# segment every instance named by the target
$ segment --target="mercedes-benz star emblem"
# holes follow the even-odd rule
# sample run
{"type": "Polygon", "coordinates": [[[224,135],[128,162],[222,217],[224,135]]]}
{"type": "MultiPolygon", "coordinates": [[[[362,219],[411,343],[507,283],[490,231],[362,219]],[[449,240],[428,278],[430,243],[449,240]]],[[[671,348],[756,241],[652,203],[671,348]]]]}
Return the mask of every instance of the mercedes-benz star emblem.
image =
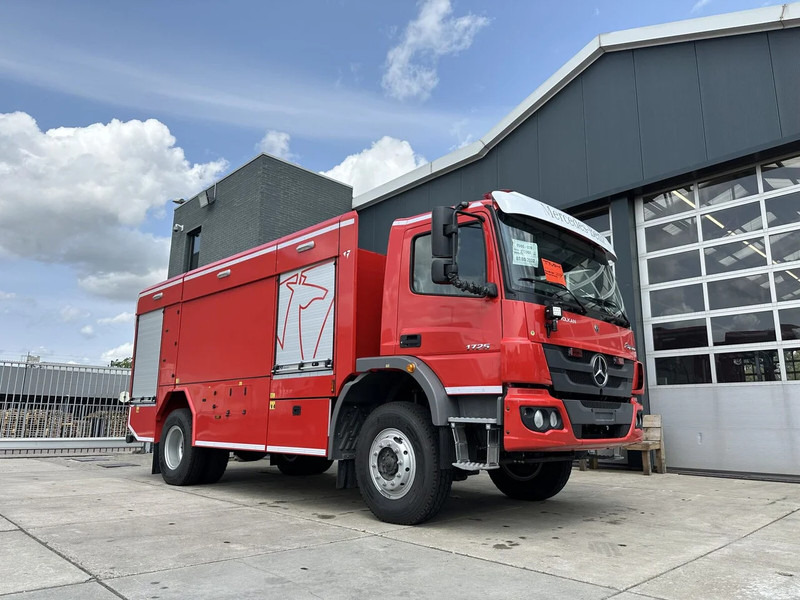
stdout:
{"type": "Polygon", "coordinates": [[[609,376],[608,371],[608,364],[604,355],[600,354],[595,354],[592,358],[590,363],[591,367],[592,379],[597,386],[601,388],[607,384],[609,376]]]}

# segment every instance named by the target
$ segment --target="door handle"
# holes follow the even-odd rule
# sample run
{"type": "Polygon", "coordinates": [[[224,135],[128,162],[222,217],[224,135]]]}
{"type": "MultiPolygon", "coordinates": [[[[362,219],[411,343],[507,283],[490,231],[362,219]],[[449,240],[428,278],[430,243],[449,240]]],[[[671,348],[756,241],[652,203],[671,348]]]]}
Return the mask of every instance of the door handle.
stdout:
{"type": "Polygon", "coordinates": [[[400,347],[402,348],[421,347],[421,334],[406,334],[400,336],[400,347]]]}

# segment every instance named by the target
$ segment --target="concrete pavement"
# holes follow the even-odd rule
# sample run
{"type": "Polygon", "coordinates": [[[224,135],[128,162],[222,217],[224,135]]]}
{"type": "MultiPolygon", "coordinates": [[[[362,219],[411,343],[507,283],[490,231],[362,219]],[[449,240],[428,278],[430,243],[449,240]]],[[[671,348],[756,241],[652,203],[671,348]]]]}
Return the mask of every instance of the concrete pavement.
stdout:
{"type": "Polygon", "coordinates": [[[625,600],[706,598],[711,599],[800,599],[800,485],[677,475],[644,476],[636,472],[574,470],[565,490],[544,504],[511,501],[497,491],[485,474],[456,483],[440,517],[419,527],[404,527],[378,522],[364,506],[357,490],[336,491],[334,469],[322,476],[298,478],[284,477],[266,461],[231,464],[220,484],[182,488],[166,486],[159,475],[149,475],[149,456],[124,454],[99,457],[0,458],[0,598],[88,600],[202,598],[459,598],[606,599],[625,600]]]}

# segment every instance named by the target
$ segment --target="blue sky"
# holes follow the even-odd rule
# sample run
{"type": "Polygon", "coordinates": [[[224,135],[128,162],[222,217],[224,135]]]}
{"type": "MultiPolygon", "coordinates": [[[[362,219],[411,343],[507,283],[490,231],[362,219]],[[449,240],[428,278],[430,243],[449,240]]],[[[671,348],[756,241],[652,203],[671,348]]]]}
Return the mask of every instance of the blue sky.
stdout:
{"type": "Polygon", "coordinates": [[[599,33],[778,4],[761,0],[579,1],[574,2],[439,0],[412,2],[297,0],[290,2],[0,2],[0,170],[5,182],[0,192],[0,359],[17,359],[31,352],[46,360],[100,364],[130,354],[136,291],[166,275],[173,197],[188,197],[263,150],[351,183],[359,193],[480,137],[599,33]]]}

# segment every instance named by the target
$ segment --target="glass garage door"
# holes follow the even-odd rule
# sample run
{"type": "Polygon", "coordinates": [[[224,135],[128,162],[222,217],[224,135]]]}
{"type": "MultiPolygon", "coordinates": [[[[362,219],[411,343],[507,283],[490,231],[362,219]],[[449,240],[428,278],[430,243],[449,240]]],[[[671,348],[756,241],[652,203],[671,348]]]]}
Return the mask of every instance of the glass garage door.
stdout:
{"type": "Polygon", "coordinates": [[[800,276],[800,155],[683,185],[637,201],[637,225],[649,388],[654,412],[663,412],[674,445],[671,463],[676,466],[727,470],[800,474],[796,458],[800,453],[800,276]]]}

